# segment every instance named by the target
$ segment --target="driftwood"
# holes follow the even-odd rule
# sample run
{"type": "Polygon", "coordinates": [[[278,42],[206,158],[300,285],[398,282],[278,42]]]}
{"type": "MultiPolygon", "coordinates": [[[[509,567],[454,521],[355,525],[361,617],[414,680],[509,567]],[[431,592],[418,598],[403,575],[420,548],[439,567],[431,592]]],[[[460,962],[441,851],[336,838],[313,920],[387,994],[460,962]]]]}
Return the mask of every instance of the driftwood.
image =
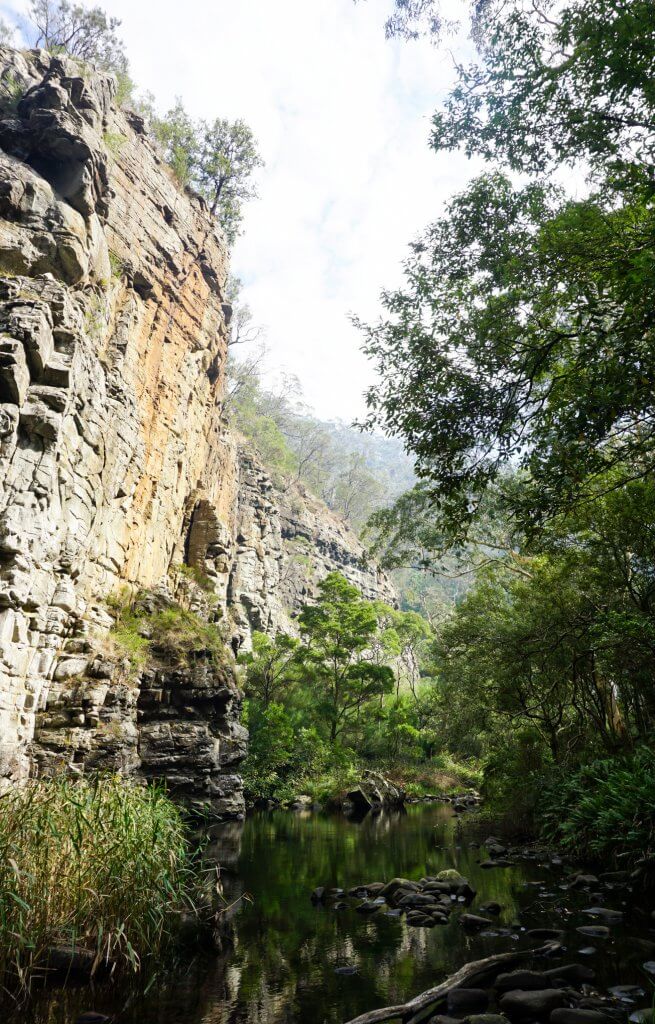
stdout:
{"type": "Polygon", "coordinates": [[[426,991],[404,1004],[379,1009],[363,1014],[352,1020],[347,1024],[375,1024],[399,1018],[409,1024],[417,1024],[426,1015],[425,1010],[432,1010],[437,1003],[444,1000],[452,989],[473,983],[482,984],[492,981],[499,973],[512,966],[523,961],[557,952],[561,947],[559,943],[551,942],[541,947],[500,954],[466,964],[452,976],[433,988],[426,991]]]}

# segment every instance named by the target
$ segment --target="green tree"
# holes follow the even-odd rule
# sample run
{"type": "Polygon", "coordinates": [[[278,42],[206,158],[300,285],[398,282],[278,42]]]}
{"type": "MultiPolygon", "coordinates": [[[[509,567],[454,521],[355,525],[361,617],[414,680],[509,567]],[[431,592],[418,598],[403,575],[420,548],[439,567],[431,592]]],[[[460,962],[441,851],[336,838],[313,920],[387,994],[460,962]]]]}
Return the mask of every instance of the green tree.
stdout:
{"type": "Polygon", "coordinates": [[[318,712],[327,722],[330,741],[334,743],[359,713],[372,699],[393,689],[393,673],[387,666],[378,664],[372,658],[371,650],[378,627],[376,612],[372,603],[364,600],[357,588],[338,573],[331,573],[320,583],[317,603],[303,606],[298,621],[303,643],[298,654],[301,663],[316,694],[318,712]]]}
{"type": "Polygon", "coordinates": [[[89,62],[101,69],[112,72],[120,77],[128,74],[128,63],[123,44],[117,34],[121,21],[114,17],[109,17],[101,7],[97,6],[89,8],[66,0],[32,0],[29,11],[35,30],[33,45],[57,53],[62,52],[89,62]]]}
{"type": "Polygon", "coordinates": [[[163,117],[151,116],[150,121],[150,130],[161,146],[167,163],[171,168],[181,185],[190,185],[197,159],[198,147],[197,128],[185,109],[181,98],[177,97],[174,105],[163,117]]]}
{"type": "Polygon", "coordinates": [[[273,639],[262,633],[255,632],[252,639],[253,651],[240,656],[239,662],[246,666],[246,692],[249,698],[258,702],[263,708],[267,708],[272,702],[282,703],[288,696],[291,688],[297,678],[296,665],[296,657],[299,641],[281,632],[273,639]]]}
{"type": "Polygon", "coordinates": [[[240,233],[240,226],[243,218],[242,207],[244,202],[257,197],[257,190],[252,181],[252,175],[263,163],[258,151],[254,135],[245,121],[238,119],[232,122],[220,117],[210,123],[200,122],[197,159],[194,165],[194,185],[209,204],[211,214],[217,216],[226,234],[229,243],[233,244],[240,233]]]}

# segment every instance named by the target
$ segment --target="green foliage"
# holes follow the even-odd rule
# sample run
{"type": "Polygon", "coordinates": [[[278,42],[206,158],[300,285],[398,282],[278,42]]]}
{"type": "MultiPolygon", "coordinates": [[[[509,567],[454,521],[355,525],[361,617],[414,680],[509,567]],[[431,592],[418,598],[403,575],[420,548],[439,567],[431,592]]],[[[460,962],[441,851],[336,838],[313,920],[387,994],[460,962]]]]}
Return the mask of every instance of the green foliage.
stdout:
{"type": "Polygon", "coordinates": [[[165,660],[167,664],[190,667],[199,660],[209,660],[217,667],[223,665],[226,659],[225,641],[220,629],[216,624],[205,620],[199,615],[171,602],[165,606],[152,602],[147,592],[141,592],[131,604],[115,603],[116,622],[109,635],[111,640],[121,648],[130,660],[133,670],[138,672],[151,658],[165,660]]]}
{"type": "Polygon", "coordinates": [[[220,117],[211,122],[193,120],[185,109],[182,100],[178,97],[173,108],[160,118],[149,109],[150,130],[162,147],[165,158],[180,184],[191,187],[207,201],[212,216],[216,216],[224,230],[229,244],[233,244],[239,234],[243,217],[242,208],[244,203],[258,195],[251,176],[263,165],[252,131],[243,120],[230,121],[220,117]]]}
{"type": "MultiPolygon", "coordinates": [[[[245,770],[248,793],[253,797],[288,799],[302,792],[323,800],[344,791],[356,781],[362,757],[366,762],[392,764],[394,772],[413,764],[426,764],[434,752],[435,745],[421,714],[426,705],[421,692],[431,687],[420,679],[420,664],[430,650],[431,629],[416,612],[402,613],[381,603],[365,601],[358,590],[337,573],[329,574],[319,585],[317,602],[305,605],[298,618],[301,640],[280,634],[274,639],[254,633],[253,651],[238,658],[245,671],[244,687],[247,697],[247,716],[251,739],[245,770]]],[[[435,789],[434,775],[429,789],[435,789]]]]}
{"type": "Polygon", "coordinates": [[[560,845],[573,856],[605,863],[612,860],[624,867],[626,856],[632,860],[655,853],[655,754],[652,749],[643,747],[624,757],[593,761],[572,774],[557,773],[541,796],[541,818],[545,836],[560,845]]]}
{"type": "Polygon", "coordinates": [[[175,933],[180,913],[191,906],[197,880],[190,861],[187,831],[179,811],[159,788],[137,786],[117,777],[102,777],[91,781],[63,779],[32,781],[27,787],[4,796],[0,804],[0,978],[5,989],[28,988],[34,970],[42,964],[49,948],[57,945],[81,947],[97,954],[97,962],[116,961],[118,968],[138,969],[145,958],[158,955],[175,933]]]}
{"type": "Polygon", "coordinates": [[[33,45],[48,50],[53,53],[63,53],[93,64],[100,69],[122,76],[127,76],[128,63],[123,44],[116,33],[121,23],[119,19],[109,16],[98,6],[90,8],[64,0],[31,0],[29,11],[34,28],[33,45]]]}
{"type": "Polygon", "coordinates": [[[362,599],[361,594],[338,573],[331,573],[318,585],[319,595],[316,605],[305,605],[298,618],[303,644],[299,649],[298,656],[303,668],[310,676],[315,688],[318,705],[328,724],[330,741],[334,743],[350,722],[372,698],[391,691],[393,684],[393,674],[387,666],[375,663],[371,658],[370,650],[378,629],[378,622],[374,605],[362,599]]]}

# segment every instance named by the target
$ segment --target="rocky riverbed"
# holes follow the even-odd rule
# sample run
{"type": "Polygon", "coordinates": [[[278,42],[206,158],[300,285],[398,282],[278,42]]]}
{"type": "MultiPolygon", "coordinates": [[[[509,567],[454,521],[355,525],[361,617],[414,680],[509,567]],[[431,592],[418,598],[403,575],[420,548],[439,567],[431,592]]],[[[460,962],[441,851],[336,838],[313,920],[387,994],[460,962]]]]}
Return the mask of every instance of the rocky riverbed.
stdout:
{"type": "MultiPolygon", "coordinates": [[[[647,857],[632,870],[606,871],[598,875],[574,869],[555,853],[530,847],[508,847],[496,836],[488,836],[481,845],[471,840],[469,848],[479,850],[476,865],[486,872],[499,872],[526,860],[548,868],[548,882],[537,880],[524,883],[532,895],[526,906],[537,916],[529,928],[519,917],[505,925],[498,923],[504,907],[497,900],[485,898],[484,885],[480,894],[455,867],[414,879],[401,877],[357,884],[348,888],[318,886],[311,894],[311,903],[343,912],[404,918],[407,927],[425,929],[446,926],[453,916],[463,932],[489,938],[509,938],[517,947],[516,960],[528,963],[515,970],[505,970],[511,953],[485,959],[479,973],[487,984],[475,986],[457,981],[435,1000],[433,1016],[424,1018],[436,1024],[529,1024],[536,1021],[552,1024],[605,1024],[609,1022],[647,1024],[655,1020],[655,911],[647,911],[652,866],[647,857]],[[610,943],[624,925],[627,911],[650,915],[652,939],[636,935],[623,939],[642,952],[643,983],[623,983],[620,975],[599,985],[593,962],[600,946],[610,943]]],[[[367,1013],[356,1019],[364,1024],[367,1013]]]]}

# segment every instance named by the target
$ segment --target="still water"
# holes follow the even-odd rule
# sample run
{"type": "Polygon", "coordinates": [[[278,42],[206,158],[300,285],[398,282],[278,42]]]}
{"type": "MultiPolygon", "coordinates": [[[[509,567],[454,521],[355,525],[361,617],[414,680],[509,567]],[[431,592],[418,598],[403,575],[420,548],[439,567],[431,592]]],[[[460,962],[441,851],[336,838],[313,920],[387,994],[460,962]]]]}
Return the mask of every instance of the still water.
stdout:
{"type": "MultiPolygon", "coordinates": [[[[432,986],[466,962],[529,943],[524,930],[533,926],[565,928],[571,956],[591,943],[575,932],[575,926],[593,923],[580,912],[590,900],[564,891],[561,869],[523,860],[508,868],[485,870],[479,866],[485,855],[477,848],[474,822],[457,819],[448,805],[413,805],[404,813],[380,814],[355,823],[342,816],[283,811],[255,813],[246,822],[221,825],[213,852],[221,862],[227,901],[241,898],[232,918],[232,943],[221,956],[201,957],[183,969],[157,979],[147,993],[106,988],[71,990],[44,997],[20,1020],[48,1024],[73,1024],[79,1012],[91,1010],[112,1014],[117,1024],[338,1024],[368,1009],[403,1001],[432,986]],[[504,910],[488,934],[467,936],[454,913],[447,926],[425,929],[408,927],[403,919],[389,916],[382,910],[368,918],[351,907],[339,911],[310,903],[310,893],[316,885],[344,888],[402,876],[415,879],[454,867],[479,891],[472,912],[485,900],[498,900],[504,910]],[[343,967],[354,968],[354,974],[338,973],[343,967]]],[[[640,963],[647,958],[633,936],[648,937],[648,923],[622,904],[622,889],[607,897],[607,905],[627,911],[625,922],[585,958],[607,985],[645,980],[640,963]]]]}

